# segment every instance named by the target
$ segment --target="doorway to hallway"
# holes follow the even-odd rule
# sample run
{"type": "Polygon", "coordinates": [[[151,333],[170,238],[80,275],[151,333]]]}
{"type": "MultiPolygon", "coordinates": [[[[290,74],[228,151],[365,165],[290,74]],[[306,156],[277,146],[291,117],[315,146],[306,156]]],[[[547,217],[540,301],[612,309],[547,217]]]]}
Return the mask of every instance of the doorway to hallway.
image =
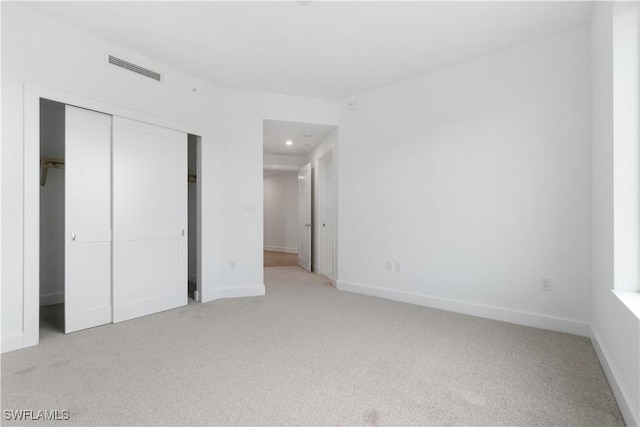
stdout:
{"type": "Polygon", "coordinates": [[[264,212],[263,224],[264,238],[264,266],[298,265],[307,271],[325,275],[335,281],[335,240],[336,190],[335,158],[338,141],[338,127],[330,125],[264,120],[263,126],[264,212]],[[297,261],[293,262],[293,256],[297,256],[297,261]]]}

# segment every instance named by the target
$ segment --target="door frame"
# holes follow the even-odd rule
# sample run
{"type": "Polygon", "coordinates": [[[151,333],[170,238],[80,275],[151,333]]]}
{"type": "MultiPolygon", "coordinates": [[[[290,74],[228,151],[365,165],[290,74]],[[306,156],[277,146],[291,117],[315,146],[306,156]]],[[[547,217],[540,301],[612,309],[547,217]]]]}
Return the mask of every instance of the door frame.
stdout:
{"type": "MultiPolygon", "coordinates": [[[[24,133],[23,184],[24,188],[23,211],[23,344],[19,349],[39,344],[39,317],[40,297],[39,280],[40,276],[39,265],[40,244],[39,240],[40,218],[40,99],[44,98],[61,103],[163,127],[199,136],[197,150],[200,154],[202,141],[206,138],[206,134],[201,130],[188,125],[122,107],[49,88],[26,83],[24,87],[24,133]]],[[[201,275],[201,252],[199,250],[197,264],[197,285],[202,302],[208,299],[201,275]]],[[[197,192],[197,225],[201,223],[201,191],[197,192]]],[[[197,248],[201,248],[201,227],[198,227],[197,248]]],[[[198,162],[197,176],[202,177],[202,163],[198,162]]]]}

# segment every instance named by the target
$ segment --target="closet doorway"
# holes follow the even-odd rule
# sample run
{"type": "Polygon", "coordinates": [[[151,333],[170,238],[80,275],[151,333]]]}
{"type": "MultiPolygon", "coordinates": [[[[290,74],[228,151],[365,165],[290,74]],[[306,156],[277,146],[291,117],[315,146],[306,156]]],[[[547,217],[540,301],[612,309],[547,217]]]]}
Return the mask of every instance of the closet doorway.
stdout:
{"type": "Polygon", "coordinates": [[[39,280],[41,336],[58,331],[64,332],[64,318],[65,242],[64,238],[65,222],[65,104],[44,99],[40,99],[40,148],[41,160],[39,230],[40,245],[39,250],[39,265],[40,275],[39,280]]]}
{"type": "MultiPolygon", "coordinates": [[[[198,155],[200,148],[200,137],[171,129],[68,105],[39,97],[39,147],[40,167],[38,265],[37,272],[42,333],[57,331],[72,332],[107,323],[123,321],[188,304],[188,280],[194,283],[192,296],[198,298],[199,237],[198,228],[200,195],[197,185],[198,155]],[[189,216],[193,229],[189,231],[189,216]]],[[[33,314],[27,312],[27,300],[25,296],[25,320],[33,314]]]]}
{"type": "Polygon", "coordinates": [[[188,294],[190,299],[197,302],[201,302],[201,296],[199,274],[200,268],[200,242],[199,238],[200,234],[200,206],[201,190],[198,179],[198,172],[201,168],[200,158],[201,142],[201,137],[190,133],[188,136],[188,294]]]}

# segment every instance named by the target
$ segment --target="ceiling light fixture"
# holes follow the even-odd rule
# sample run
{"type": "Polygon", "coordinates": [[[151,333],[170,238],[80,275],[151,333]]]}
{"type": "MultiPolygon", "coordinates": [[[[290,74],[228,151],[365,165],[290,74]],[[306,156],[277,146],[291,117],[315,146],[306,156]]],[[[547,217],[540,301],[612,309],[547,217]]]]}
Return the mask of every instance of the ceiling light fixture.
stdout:
{"type": "Polygon", "coordinates": [[[287,140],[286,143],[286,145],[290,146],[294,143],[290,140],[287,140]]]}

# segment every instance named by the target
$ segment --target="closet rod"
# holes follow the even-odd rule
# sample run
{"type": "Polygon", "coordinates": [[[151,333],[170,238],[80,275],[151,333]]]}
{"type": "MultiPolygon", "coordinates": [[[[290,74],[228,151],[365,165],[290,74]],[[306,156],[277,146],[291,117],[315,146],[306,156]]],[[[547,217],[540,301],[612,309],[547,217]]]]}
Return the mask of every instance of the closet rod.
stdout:
{"type": "MultiPolygon", "coordinates": [[[[49,168],[60,169],[64,169],[65,164],[64,160],[52,158],[45,157],[41,157],[40,164],[42,169],[41,178],[41,186],[45,186],[49,168]]],[[[188,183],[196,183],[196,174],[188,174],[188,183]]]]}
{"type": "Polygon", "coordinates": [[[45,186],[48,173],[49,168],[60,169],[64,169],[64,160],[52,158],[45,157],[41,157],[40,164],[42,169],[41,176],[41,186],[45,186]]]}

